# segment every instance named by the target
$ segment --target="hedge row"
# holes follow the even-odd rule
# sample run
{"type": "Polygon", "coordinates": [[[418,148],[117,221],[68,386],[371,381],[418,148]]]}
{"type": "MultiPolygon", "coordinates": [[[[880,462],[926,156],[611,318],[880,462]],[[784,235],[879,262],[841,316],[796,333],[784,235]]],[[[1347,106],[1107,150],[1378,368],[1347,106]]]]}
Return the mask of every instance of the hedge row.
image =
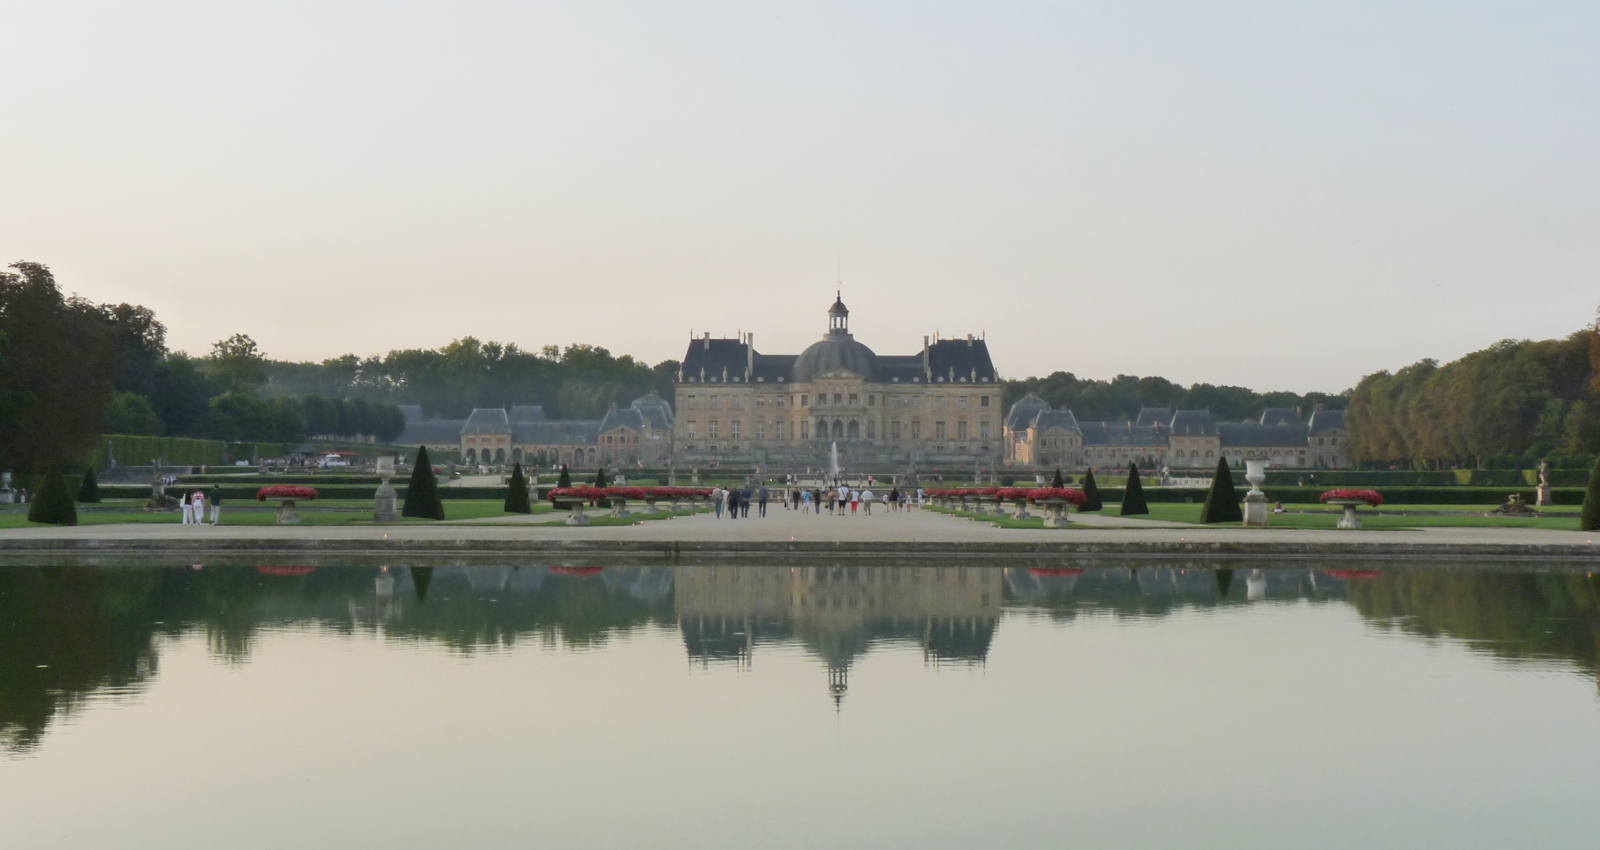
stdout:
{"type": "MultiPolygon", "coordinates": [[[[439,487],[441,498],[447,500],[472,499],[504,499],[509,488],[502,486],[492,487],[439,487]]],[[[315,486],[321,499],[373,499],[376,492],[376,486],[341,486],[331,487],[315,486]]],[[[147,499],[150,491],[149,485],[100,485],[101,499],[147,499]]],[[[243,486],[237,485],[222,485],[219,490],[225,502],[254,500],[259,488],[269,484],[243,486]]],[[[187,488],[181,485],[171,485],[166,489],[169,495],[179,497],[187,488]]],[[[401,482],[395,488],[400,498],[404,498],[409,487],[401,482]]],[[[80,478],[68,477],[69,487],[78,487],[80,478]]],[[[552,487],[539,487],[539,498],[544,498],[552,487]]],[[[192,488],[208,493],[212,492],[212,486],[206,485],[192,488]]]]}
{"type": "MultiPolygon", "coordinates": [[[[325,485],[368,485],[376,487],[379,480],[376,475],[357,475],[335,474],[322,475],[304,474],[269,475],[261,477],[217,474],[201,474],[180,476],[179,481],[183,484],[230,484],[242,486],[251,483],[256,483],[260,486],[281,485],[301,485],[318,487],[325,485]]],[[[405,479],[397,477],[397,482],[405,479]]]]}
{"type": "MultiPolygon", "coordinates": [[[[1403,505],[1442,504],[1469,505],[1499,505],[1512,493],[1519,493],[1530,507],[1535,504],[1535,491],[1531,488],[1467,487],[1378,487],[1387,504],[1403,505]]],[[[1301,503],[1316,503],[1328,487],[1275,487],[1269,484],[1262,487],[1270,502],[1301,503]]],[[[1198,488],[1152,488],[1144,490],[1146,501],[1154,503],[1203,503],[1207,490],[1198,488]]],[[[1584,488],[1552,488],[1554,505],[1582,505],[1584,496],[1584,488]]],[[[1102,487],[1102,499],[1107,502],[1121,502],[1123,489],[1102,487]]]]}
{"type": "MultiPolygon", "coordinates": [[[[1367,487],[1380,489],[1386,486],[1426,487],[1453,486],[1533,487],[1538,485],[1538,470],[1463,469],[1434,471],[1362,470],[1316,470],[1268,469],[1265,482],[1270,486],[1294,485],[1302,479],[1309,480],[1313,475],[1318,485],[1345,487],[1367,487]]],[[[1552,486],[1584,487],[1588,480],[1588,469],[1550,469],[1552,486]]],[[[1243,482],[1243,470],[1235,470],[1235,482],[1243,482]]]]}
{"type": "Polygon", "coordinates": [[[227,443],[220,441],[185,438],[121,435],[104,435],[99,446],[87,461],[96,468],[103,469],[113,458],[123,465],[148,466],[153,459],[160,458],[165,464],[174,466],[223,465],[239,460],[260,457],[279,457],[288,453],[293,446],[279,443],[227,443]]]}

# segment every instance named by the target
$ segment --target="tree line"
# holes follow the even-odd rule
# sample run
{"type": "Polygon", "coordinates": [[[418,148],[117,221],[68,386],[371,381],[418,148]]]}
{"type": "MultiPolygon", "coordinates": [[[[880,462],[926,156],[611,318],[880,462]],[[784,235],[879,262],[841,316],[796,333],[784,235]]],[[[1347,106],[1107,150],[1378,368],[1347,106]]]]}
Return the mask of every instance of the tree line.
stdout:
{"type": "Polygon", "coordinates": [[[1344,409],[1349,394],[1274,392],[1258,392],[1242,387],[1197,383],[1185,387],[1161,377],[1120,375],[1110,380],[1082,379],[1069,372],[1056,372],[1047,376],[1003,381],[1003,395],[1006,408],[1029,392],[1054,406],[1071,409],[1080,421],[1118,421],[1135,419],[1141,408],[1207,409],[1219,421],[1238,421],[1259,416],[1265,408],[1301,408],[1308,415],[1318,403],[1329,409],[1344,409]]]}
{"type": "Polygon", "coordinates": [[[1600,335],[1590,328],[1561,339],[1540,341],[1506,340],[1443,365],[1428,358],[1394,372],[1382,371],[1364,377],[1352,393],[1348,417],[1353,451],[1358,460],[1417,468],[1459,466],[1520,466],[1550,459],[1558,465],[1584,465],[1600,447],[1600,335]]]}

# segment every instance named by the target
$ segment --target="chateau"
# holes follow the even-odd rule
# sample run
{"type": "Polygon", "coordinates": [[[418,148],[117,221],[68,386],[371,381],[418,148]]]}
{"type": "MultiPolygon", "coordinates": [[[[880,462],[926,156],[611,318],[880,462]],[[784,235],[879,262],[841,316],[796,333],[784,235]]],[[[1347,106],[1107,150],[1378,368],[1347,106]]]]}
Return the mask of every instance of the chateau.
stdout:
{"type": "Polygon", "coordinates": [[[420,406],[401,406],[407,425],[398,442],[402,445],[425,445],[434,450],[457,451],[464,463],[494,465],[521,463],[542,466],[565,464],[574,467],[665,466],[672,458],[673,411],[666,401],[654,393],[635,400],[626,410],[615,406],[600,420],[548,420],[542,406],[513,406],[509,413],[503,408],[478,408],[465,420],[424,419],[420,406]]]}
{"type": "Polygon", "coordinates": [[[799,354],[763,354],[754,349],[753,334],[715,340],[708,334],[690,342],[675,384],[677,466],[728,464],[790,469],[826,467],[831,445],[837,443],[841,466],[856,470],[891,470],[913,465],[993,465],[1002,455],[1001,388],[984,339],[924,340],[920,354],[880,356],[849,333],[849,309],[837,298],[828,312],[827,334],[799,354]]]}

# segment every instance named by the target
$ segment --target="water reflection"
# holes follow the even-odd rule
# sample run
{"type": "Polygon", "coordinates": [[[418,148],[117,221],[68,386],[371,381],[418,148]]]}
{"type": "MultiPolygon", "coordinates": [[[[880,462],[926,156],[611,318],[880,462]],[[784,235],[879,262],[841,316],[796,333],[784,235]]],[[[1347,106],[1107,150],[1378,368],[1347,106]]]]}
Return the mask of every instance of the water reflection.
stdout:
{"type": "Polygon", "coordinates": [[[0,747],[23,753],[36,746],[54,717],[72,713],[94,695],[136,693],[157,674],[162,639],[203,632],[213,655],[228,664],[246,664],[264,629],[289,626],[441,645],[460,653],[501,651],[526,642],[586,651],[647,627],[677,630],[690,663],[748,669],[764,646],[800,647],[819,661],[819,685],[839,704],[848,692],[850,671],[861,657],[879,647],[917,648],[928,666],[984,664],[1005,617],[1034,617],[1069,623],[1083,617],[1164,618],[1179,612],[1283,603],[1351,606],[1375,629],[1432,639],[1455,639],[1496,657],[1574,664],[1593,675],[1600,657],[1600,579],[1585,574],[1403,570],[1376,572],[1329,568],[1217,569],[1194,567],[1017,568],[876,566],[551,568],[527,566],[170,568],[0,567],[0,747]]]}

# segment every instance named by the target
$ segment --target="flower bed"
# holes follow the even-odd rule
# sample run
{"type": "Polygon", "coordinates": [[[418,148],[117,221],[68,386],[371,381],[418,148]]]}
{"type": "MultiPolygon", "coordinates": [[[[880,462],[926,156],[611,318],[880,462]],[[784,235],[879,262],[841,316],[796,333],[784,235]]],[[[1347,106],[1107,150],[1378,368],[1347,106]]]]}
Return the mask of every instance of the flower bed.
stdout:
{"type": "Polygon", "coordinates": [[[294,485],[274,485],[260,488],[256,494],[256,500],[261,501],[272,499],[290,501],[303,501],[314,500],[318,498],[318,491],[310,487],[294,485]]]}
{"type": "Polygon", "coordinates": [[[1079,507],[1087,502],[1087,495],[1083,490],[1072,488],[1062,488],[1045,487],[1026,490],[1028,500],[1038,502],[1062,500],[1079,507]]]}
{"type": "Polygon", "coordinates": [[[1370,506],[1375,507],[1383,504],[1384,499],[1376,490],[1335,489],[1322,493],[1318,500],[1324,503],[1332,501],[1357,501],[1364,502],[1370,506]]]}

